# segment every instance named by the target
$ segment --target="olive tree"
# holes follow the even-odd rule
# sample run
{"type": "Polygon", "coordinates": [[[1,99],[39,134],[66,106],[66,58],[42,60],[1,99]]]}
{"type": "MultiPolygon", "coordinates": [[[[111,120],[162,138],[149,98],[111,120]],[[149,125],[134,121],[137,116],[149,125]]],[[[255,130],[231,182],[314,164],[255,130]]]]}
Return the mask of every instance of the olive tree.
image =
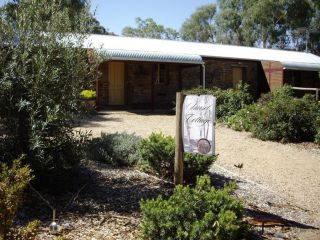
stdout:
{"type": "Polygon", "coordinates": [[[70,168],[79,160],[78,140],[73,130],[75,118],[81,113],[81,105],[80,92],[92,84],[96,76],[95,72],[96,66],[89,63],[87,52],[83,46],[90,21],[89,6],[81,8],[76,16],[76,25],[66,9],[61,8],[61,1],[31,0],[20,0],[14,10],[4,7],[0,9],[0,126],[6,128],[7,132],[6,138],[14,139],[15,155],[26,154],[26,158],[36,173],[46,170],[58,170],[70,168]]]}

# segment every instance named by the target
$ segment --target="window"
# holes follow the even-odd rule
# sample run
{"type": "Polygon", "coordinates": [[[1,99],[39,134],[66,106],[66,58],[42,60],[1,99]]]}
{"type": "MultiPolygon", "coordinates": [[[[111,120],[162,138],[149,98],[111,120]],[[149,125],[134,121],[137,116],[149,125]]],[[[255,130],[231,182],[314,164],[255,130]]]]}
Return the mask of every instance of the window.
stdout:
{"type": "Polygon", "coordinates": [[[167,66],[164,64],[157,64],[155,70],[156,68],[156,79],[155,83],[158,84],[163,84],[168,82],[168,75],[167,66]]]}

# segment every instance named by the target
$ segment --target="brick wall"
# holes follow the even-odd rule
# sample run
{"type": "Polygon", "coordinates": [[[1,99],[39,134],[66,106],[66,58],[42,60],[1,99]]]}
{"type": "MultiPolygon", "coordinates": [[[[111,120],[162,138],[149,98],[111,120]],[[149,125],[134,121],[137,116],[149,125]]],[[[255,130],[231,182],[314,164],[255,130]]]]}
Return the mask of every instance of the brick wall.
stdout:
{"type": "Polygon", "coordinates": [[[98,86],[98,90],[97,95],[98,93],[97,102],[98,106],[106,106],[108,103],[108,63],[106,62],[102,62],[99,67],[99,71],[101,72],[101,75],[98,81],[97,80],[98,86]]]}
{"type": "Polygon", "coordinates": [[[150,107],[152,102],[152,65],[151,63],[135,62],[128,62],[125,66],[126,71],[125,78],[125,92],[126,104],[130,106],[145,107],[150,107]]]}
{"type": "Polygon", "coordinates": [[[255,97],[258,95],[257,70],[257,62],[251,61],[247,61],[219,59],[205,59],[206,73],[206,87],[212,87],[214,86],[223,89],[233,88],[233,68],[242,68],[243,74],[243,82],[244,82],[250,85],[250,91],[255,97]]]}
{"type": "MultiPolygon", "coordinates": [[[[125,104],[130,107],[145,108],[168,108],[172,107],[175,100],[176,92],[182,89],[188,89],[199,86],[202,81],[201,67],[198,65],[172,64],[170,63],[166,64],[167,73],[166,81],[161,83],[156,82],[157,75],[156,68],[157,63],[135,62],[125,62],[125,104]]],[[[252,94],[257,95],[258,91],[257,74],[257,63],[250,61],[238,61],[214,59],[205,59],[206,65],[206,86],[209,87],[215,86],[224,89],[233,88],[233,67],[239,67],[243,68],[246,83],[250,84],[250,90],[252,94]]],[[[99,106],[108,104],[108,63],[104,63],[99,67],[103,70],[99,85],[99,106]]]]}

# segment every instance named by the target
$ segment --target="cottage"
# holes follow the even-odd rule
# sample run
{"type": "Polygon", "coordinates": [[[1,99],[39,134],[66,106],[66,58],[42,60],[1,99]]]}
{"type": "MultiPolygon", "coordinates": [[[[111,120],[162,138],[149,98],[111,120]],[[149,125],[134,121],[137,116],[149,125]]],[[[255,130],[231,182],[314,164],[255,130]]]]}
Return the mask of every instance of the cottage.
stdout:
{"type": "Polygon", "coordinates": [[[249,84],[251,93],[256,97],[265,92],[272,91],[285,84],[299,87],[320,88],[319,72],[320,68],[320,57],[309,53],[248,47],[166,40],[148,39],[98,35],[90,35],[86,43],[88,47],[99,51],[104,60],[100,66],[102,77],[97,83],[97,105],[102,106],[123,106],[135,108],[169,108],[175,100],[175,93],[180,90],[199,86],[208,87],[216,86],[225,89],[235,87],[238,82],[242,81],[249,84]]]}

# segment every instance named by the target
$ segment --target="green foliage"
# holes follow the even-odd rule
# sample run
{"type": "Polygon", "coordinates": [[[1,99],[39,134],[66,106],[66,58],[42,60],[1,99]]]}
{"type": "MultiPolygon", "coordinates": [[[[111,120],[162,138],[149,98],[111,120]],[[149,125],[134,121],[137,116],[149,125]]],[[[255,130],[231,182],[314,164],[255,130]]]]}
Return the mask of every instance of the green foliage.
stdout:
{"type": "Polygon", "coordinates": [[[61,8],[59,1],[33,0],[21,0],[14,11],[8,12],[6,8],[0,8],[0,45],[7,48],[1,49],[0,60],[0,122],[8,131],[8,136],[14,139],[14,144],[18,150],[17,154],[26,154],[26,160],[35,171],[35,175],[42,174],[37,170],[48,169],[58,172],[74,165],[80,160],[77,147],[73,145],[77,140],[73,132],[74,119],[78,117],[83,108],[79,94],[81,90],[89,88],[94,81],[96,76],[95,70],[96,66],[89,64],[87,53],[83,48],[84,34],[88,32],[90,16],[89,9],[85,7],[79,9],[76,21],[71,17],[67,8],[61,8]]]}
{"type": "Polygon", "coordinates": [[[82,90],[80,94],[82,99],[87,100],[92,100],[96,99],[96,91],[92,90],[82,90]]]}
{"type": "Polygon", "coordinates": [[[202,175],[207,173],[211,165],[216,161],[217,157],[215,156],[209,156],[198,154],[185,153],[184,156],[184,174],[183,172],[184,180],[188,183],[194,183],[196,180],[196,176],[202,175]]]}
{"type": "Polygon", "coordinates": [[[31,222],[30,222],[24,227],[20,230],[18,236],[20,237],[17,239],[22,240],[30,240],[35,239],[35,237],[40,227],[41,222],[39,220],[35,220],[31,222]]]}
{"type": "MultiPolygon", "coordinates": [[[[76,31],[78,22],[81,17],[83,10],[90,7],[90,1],[84,0],[60,0],[62,1],[56,2],[60,5],[60,10],[64,10],[68,15],[71,21],[74,31],[75,29],[76,31]]],[[[101,34],[109,34],[113,35],[113,33],[109,33],[99,22],[92,13],[89,17],[89,23],[87,31],[88,33],[101,34]]],[[[14,11],[18,10],[19,4],[19,0],[14,0],[12,1],[7,3],[4,7],[9,12],[9,16],[15,19],[15,15],[14,11]]],[[[52,0],[49,1],[53,2],[52,0]]]]}
{"type": "Polygon", "coordinates": [[[238,111],[246,106],[252,102],[252,98],[248,90],[249,86],[248,84],[244,84],[240,83],[236,89],[230,89],[224,90],[217,88],[209,88],[205,89],[199,88],[184,91],[185,94],[204,94],[213,95],[217,98],[216,101],[216,115],[218,119],[226,120],[229,117],[233,115],[238,111]]]}
{"type": "Polygon", "coordinates": [[[160,195],[157,199],[151,200],[141,201],[140,205],[142,213],[141,230],[141,235],[142,239],[161,239],[165,240],[170,239],[188,239],[192,240],[205,239],[243,239],[247,234],[249,229],[247,224],[243,220],[244,209],[242,203],[230,194],[235,189],[235,184],[230,185],[221,190],[217,190],[211,186],[211,182],[208,176],[198,177],[196,186],[194,188],[184,187],[180,185],[176,187],[172,196],[168,200],[164,200],[160,195]]]}
{"type": "Polygon", "coordinates": [[[14,160],[11,167],[6,164],[2,163],[0,166],[0,239],[2,240],[7,239],[10,229],[13,225],[17,212],[23,201],[23,195],[24,191],[28,184],[32,180],[31,171],[28,166],[21,167],[21,159],[18,160],[14,160]]]}
{"type": "MultiPolygon", "coordinates": [[[[174,139],[170,136],[165,136],[161,133],[152,133],[148,138],[141,141],[140,148],[140,160],[138,164],[140,169],[158,174],[162,177],[166,178],[173,179],[174,165],[175,143],[174,139]]],[[[187,183],[191,183],[195,182],[196,176],[204,174],[208,171],[213,162],[216,160],[216,156],[208,156],[197,154],[184,154],[184,179],[187,183]]]]}
{"type": "Polygon", "coordinates": [[[219,7],[219,12],[217,12],[215,20],[216,20],[216,41],[217,43],[237,45],[245,45],[245,40],[243,34],[242,18],[244,9],[243,10],[244,1],[238,0],[218,0],[217,3],[219,7]]]}
{"type": "Polygon", "coordinates": [[[173,176],[174,159],[175,149],[175,142],[173,137],[169,136],[165,136],[161,133],[153,133],[147,138],[142,140],[140,146],[140,158],[139,165],[148,166],[156,173],[160,175],[161,177],[170,178],[173,176]]]}
{"type": "Polygon", "coordinates": [[[251,131],[255,137],[264,140],[271,140],[285,142],[291,142],[312,141],[316,138],[317,128],[317,123],[316,119],[320,116],[320,104],[314,100],[313,96],[307,95],[300,99],[294,98],[292,89],[288,86],[284,86],[276,91],[262,96],[259,100],[257,104],[253,104],[238,112],[233,116],[229,118],[227,122],[228,126],[236,130],[242,130],[251,131]]]}
{"type": "Polygon", "coordinates": [[[123,28],[122,33],[122,35],[130,37],[152,38],[159,39],[169,39],[173,40],[178,38],[179,37],[179,33],[173,29],[171,28],[166,28],[162,25],[156,23],[152,18],[148,18],[144,20],[139,17],[135,19],[137,26],[138,24],[137,28],[127,27],[123,28]]]}
{"type": "Polygon", "coordinates": [[[315,142],[319,144],[320,144],[320,117],[319,115],[316,122],[317,132],[317,133],[315,137],[315,142]]]}
{"type": "Polygon", "coordinates": [[[88,150],[88,159],[104,162],[110,164],[114,166],[132,166],[136,164],[139,159],[138,149],[140,145],[141,138],[133,134],[121,133],[108,134],[102,133],[100,138],[95,138],[89,143],[88,150]]]}
{"type": "Polygon", "coordinates": [[[181,30],[181,36],[183,40],[193,41],[206,42],[215,42],[215,29],[214,18],[216,11],[216,5],[214,4],[208,4],[198,8],[183,24],[181,30]]]}
{"type": "Polygon", "coordinates": [[[213,42],[227,44],[264,47],[265,48],[280,48],[305,50],[306,41],[308,44],[308,49],[315,54],[319,54],[320,50],[320,46],[319,42],[320,36],[320,20],[320,8],[317,0],[270,0],[266,1],[246,0],[218,0],[215,7],[213,4],[205,5],[199,8],[184,22],[180,32],[183,40],[187,40],[205,42],[213,42]]]}
{"type": "Polygon", "coordinates": [[[260,107],[256,104],[251,104],[253,105],[249,105],[244,108],[240,110],[235,114],[229,117],[226,121],[227,126],[233,129],[233,130],[240,131],[244,130],[246,131],[250,131],[254,121],[256,121],[256,115],[257,117],[259,110],[260,112],[260,107]]]}
{"type": "Polygon", "coordinates": [[[263,140],[273,140],[285,142],[313,141],[316,134],[316,130],[315,121],[320,111],[320,105],[311,97],[306,96],[301,99],[296,99],[288,95],[287,97],[274,95],[274,96],[266,105],[262,105],[259,114],[256,115],[256,119],[253,123],[252,131],[255,136],[263,140]]]}

